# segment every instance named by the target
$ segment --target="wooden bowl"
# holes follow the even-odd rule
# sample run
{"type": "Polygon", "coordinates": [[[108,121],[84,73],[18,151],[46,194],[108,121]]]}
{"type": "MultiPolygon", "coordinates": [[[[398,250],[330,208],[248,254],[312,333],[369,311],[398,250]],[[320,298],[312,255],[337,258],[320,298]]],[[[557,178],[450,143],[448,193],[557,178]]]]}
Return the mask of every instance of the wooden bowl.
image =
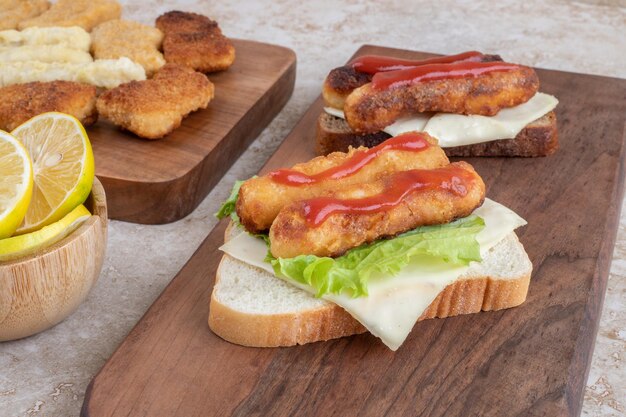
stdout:
{"type": "Polygon", "coordinates": [[[106,248],[107,228],[107,210],[105,193],[101,183],[95,178],[91,193],[84,204],[93,215],[76,230],[55,244],[23,258],[0,264],[0,342],[26,337],[47,329],[57,324],[74,312],[87,295],[100,274],[106,248]]]}

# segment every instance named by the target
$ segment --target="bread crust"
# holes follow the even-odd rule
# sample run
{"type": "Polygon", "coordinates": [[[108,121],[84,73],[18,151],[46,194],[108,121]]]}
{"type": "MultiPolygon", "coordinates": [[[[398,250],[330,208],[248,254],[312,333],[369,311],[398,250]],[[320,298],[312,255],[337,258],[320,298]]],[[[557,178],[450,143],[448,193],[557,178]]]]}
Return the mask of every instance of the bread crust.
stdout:
{"type": "MultiPolygon", "coordinates": [[[[319,341],[323,341],[366,332],[363,326],[339,306],[329,303],[323,307],[301,313],[285,314],[259,315],[246,314],[232,309],[226,305],[219,302],[213,291],[211,299],[208,323],[212,331],[225,340],[240,345],[252,347],[274,347],[299,345],[319,341]]],[[[219,266],[216,281],[219,281],[219,266]]]]}
{"type": "MultiPolygon", "coordinates": [[[[552,155],[559,148],[556,114],[552,111],[529,124],[513,139],[507,139],[443,149],[448,157],[475,157],[479,156],[500,157],[536,157],[552,155]]],[[[371,147],[379,144],[391,136],[382,131],[370,134],[359,134],[352,131],[344,120],[323,112],[318,119],[316,142],[316,150],[319,155],[323,155],[334,152],[347,150],[350,146],[357,147],[362,146],[371,147]]]]}
{"type": "MultiPolygon", "coordinates": [[[[330,302],[319,308],[288,314],[273,314],[269,315],[249,314],[234,310],[219,301],[214,290],[211,297],[208,324],[213,332],[229,342],[241,345],[255,347],[274,347],[299,345],[359,334],[367,331],[362,325],[339,306],[330,302]]],[[[518,306],[525,301],[530,281],[531,271],[516,278],[500,279],[488,276],[459,280],[447,286],[433,301],[417,321],[433,318],[443,318],[486,311],[494,311],[518,306]]],[[[228,255],[224,255],[216,273],[216,286],[220,279],[220,272],[222,264],[228,255]]]]}
{"type": "Polygon", "coordinates": [[[525,301],[530,281],[530,273],[511,280],[505,280],[489,277],[461,280],[447,286],[435,299],[424,312],[418,321],[433,318],[444,318],[459,315],[477,313],[481,311],[495,311],[518,306],[525,301]]]}

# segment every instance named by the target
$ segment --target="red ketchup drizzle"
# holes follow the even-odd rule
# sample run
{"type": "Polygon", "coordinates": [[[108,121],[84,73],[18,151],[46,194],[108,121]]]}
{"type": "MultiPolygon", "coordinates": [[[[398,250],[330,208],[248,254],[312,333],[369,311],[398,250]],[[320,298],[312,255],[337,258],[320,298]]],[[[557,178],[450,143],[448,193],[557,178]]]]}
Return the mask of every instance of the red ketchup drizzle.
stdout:
{"type": "Polygon", "coordinates": [[[473,177],[471,173],[457,166],[449,166],[440,169],[424,170],[415,170],[400,172],[394,175],[389,186],[380,194],[365,198],[344,200],[331,197],[322,197],[310,199],[304,202],[304,212],[306,221],[310,227],[316,227],[320,225],[330,216],[337,213],[346,214],[366,214],[387,211],[401,203],[410,193],[428,191],[437,189],[446,191],[461,197],[467,194],[468,183],[472,181],[473,177]]]}
{"type": "Polygon", "coordinates": [[[309,175],[292,169],[282,169],[275,171],[269,173],[270,179],[278,183],[293,186],[297,186],[314,184],[326,180],[336,180],[353,175],[382,153],[391,150],[396,150],[418,152],[424,151],[431,146],[423,134],[416,132],[410,132],[389,139],[377,146],[363,151],[359,151],[353,154],[353,156],[342,164],[337,166],[313,175],[309,175]]]}
{"type": "Polygon", "coordinates": [[[463,62],[448,64],[432,64],[401,70],[385,72],[380,72],[374,75],[372,79],[372,84],[375,89],[384,89],[413,84],[421,82],[437,80],[461,78],[474,78],[486,73],[508,71],[516,69],[520,67],[519,65],[497,61],[491,62],[474,62],[467,61],[463,62]]]}
{"type": "Polygon", "coordinates": [[[374,74],[381,72],[400,70],[411,68],[418,66],[433,64],[442,64],[469,61],[480,61],[484,55],[480,52],[476,51],[469,51],[459,54],[421,60],[407,60],[375,55],[367,55],[356,58],[349,63],[355,70],[363,73],[374,74]]]}

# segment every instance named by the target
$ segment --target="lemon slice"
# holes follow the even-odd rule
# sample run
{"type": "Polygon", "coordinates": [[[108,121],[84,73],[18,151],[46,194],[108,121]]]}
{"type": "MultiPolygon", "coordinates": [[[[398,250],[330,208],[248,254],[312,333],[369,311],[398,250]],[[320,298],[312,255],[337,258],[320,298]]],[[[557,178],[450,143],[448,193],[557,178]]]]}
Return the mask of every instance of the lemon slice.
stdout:
{"type": "Polygon", "coordinates": [[[59,220],[86,200],[91,189],[94,177],[94,158],[88,137],[81,123],[73,117],[65,114],[52,112],[38,115],[18,127],[11,133],[25,145],[32,162],[34,177],[33,197],[22,224],[17,230],[18,234],[29,233],[59,220]]]}
{"type": "Polygon", "coordinates": [[[31,200],[33,185],[33,173],[31,163],[26,150],[22,144],[12,136],[4,131],[0,131],[0,239],[11,236],[22,222],[24,218],[31,200]]]}
{"type": "Polygon", "coordinates": [[[4,239],[0,239],[0,262],[12,260],[19,258],[49,246],[59,241],[71,233],[92,215],[85,206],[79,205],[62,219],[37,231],[4,239]]]}

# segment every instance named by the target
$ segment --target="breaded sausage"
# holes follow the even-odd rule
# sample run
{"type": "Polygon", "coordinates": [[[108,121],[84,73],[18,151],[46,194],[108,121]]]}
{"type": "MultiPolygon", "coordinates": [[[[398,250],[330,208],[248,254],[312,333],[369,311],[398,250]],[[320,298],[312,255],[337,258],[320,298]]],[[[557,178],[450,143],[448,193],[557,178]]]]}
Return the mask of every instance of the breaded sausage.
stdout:
{"type": "MultiPolygon", "coordinates": [[[[323,84],[322,95],[325,101],[325,105],[339,110],[343,110],[345,101],[348,95],[357,88],[371,82],[373,74],[361,72],[354,68],[352,64],[348,64],[341,67],[336,68],[330,71],[323,84]]],[[[478,62],[486,62],[503,61],[499,55],[487,55],[483,54],[474,60],[478,62]]],[[[432,59],[421,61],[426,64],[432,62],[432,59]]]]}
{"type": "Polygon", "coordinates": [[[371,149],[364,148],[352,149],[347,153],[338,152],[315,158],[307,162],[295,165],[291,170],[281,170],[248,180],[241,186],[236,206],[237,213],[244,227],[253,234],[268,230],[281,208],[298,200],[328,195],[346,186],[363,182],[370,182],[393,172],[422,168],[434,168],[447,165],[449,162],[443,151],[437,144],[437,140],[424,133],[411,132],[391,139],[371,149]],[[284,180],[285,176],[292,180],[299,180],[300,184],[290,185],[284,180]],[[348,173],[350,166],[357,168],[348,173]],[[411,146],[420,147],[409,150],[411,146]]]}
{"type": "Polygon", "coordinates": [[[342,110],[346,99],[349,94],[357,88],[371,82],[372,75],[360,72],[355,69],[350,65],[345,65],[331,70],[324,82],[322,90],[322,95],[326,106],[342,110]]]}
{"type": "Polygon", "coordinates": [[[398,118],[419,112],[433,111],[460,114],[476,114],[488,116],[495,115],[500,109],[519,105],[529,100],[539,90],[539,81],[534,69],[519,65],[517,68],[506,71],[488,72],[472,78],[454,78],[426,81],[390,88],[376,89],[373,82],[356,89],[347,97],[343,108],[347,122],[355,132],[364,133],[377,132],[395,122],[398,118]]]}
{"type": "Polygon", "coordinates": [[[350,249],[381,238],[393,236],[424,225],[441,224],[469,215],[482,204],[485,194],[485,186],[481,178],[467,162],[458,162],[433,170],[418,170],[399,172],[370,183],[356,184],[339,190],[330,197],[323,197],[295,202],[283,208],[274,221],[270,230],[271,254],[278,258],[290,258],[306,254],[321,256],[338,256],[350,249]],[[388,204],[387,208],[382,210],[376,208],[388,204]]]}

